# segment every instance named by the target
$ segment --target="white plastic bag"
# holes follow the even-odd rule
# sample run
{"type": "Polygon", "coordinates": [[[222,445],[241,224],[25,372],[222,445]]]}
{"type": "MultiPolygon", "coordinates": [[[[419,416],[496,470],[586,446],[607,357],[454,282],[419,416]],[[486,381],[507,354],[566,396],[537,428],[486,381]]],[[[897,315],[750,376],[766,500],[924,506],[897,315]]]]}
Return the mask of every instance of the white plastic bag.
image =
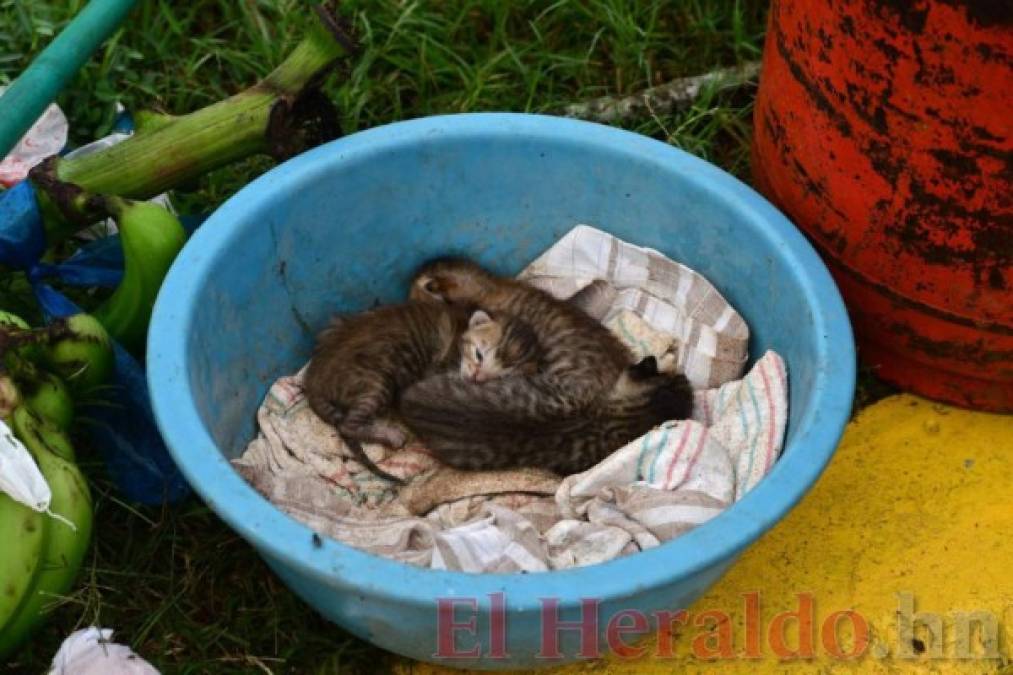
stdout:
{"type": "Polygon", "coordinates": [[[47,481],[40,471],[33,457],[4,421],[0,418],[0,491],[8,495],[16,501],[58,520],[76,531],[76,524],[63,516],[49,510],[52,494],[47,481]]]}
{"type": "Polygon", "coordinates": [[[5,493],[15,500],[39,512],[48,511],[51,498],[51,492],[49,486],[26,447],[14,435],[12,431],[4,421],[0,419],[0,492],[5,493]]]}
{"type": "MultiPolygon", "coordinates": [[[[10,152],[0,162],[0,185],[9,186],[22,180],[26,177],[30,169],[47,157],[58,153],[66,145],[68,134],[68,122],[62,110],[55,104],[51,104],[10,152]]],[[[0,87],[0,95],[7,88],[0,87]]]]}
{"type": "Polygon", "coordinates": [[[111,642],[113,630],[92,626],[73,633],[64,640],[53,660],[48,675],[160,675],[156,669],[126,646],[111,642]]]}

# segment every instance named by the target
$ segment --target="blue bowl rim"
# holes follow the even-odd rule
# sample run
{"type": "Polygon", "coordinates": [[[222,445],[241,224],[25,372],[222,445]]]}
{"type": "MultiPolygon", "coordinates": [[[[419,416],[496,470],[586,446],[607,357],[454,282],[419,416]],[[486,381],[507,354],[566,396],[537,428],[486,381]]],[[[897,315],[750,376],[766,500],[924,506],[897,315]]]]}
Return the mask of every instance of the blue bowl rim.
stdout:
{"type": "Polygon", "coordinates": [[[271,560],[330,585],[336,578],[362,595],[424,606],[446,596],[481,598],[504,591],[511,609],[538,608],[542,597],[557,597],[560,607],[576,607],[584,596],[606,602],[664,586],[731,559],[781,519],[811,488],[832,456],[850,415],[855,385],[855,348],[850,324],[841,296],[823,262],[800,232],[772,205],[742,182],[708,162],[654,139],[608,126],[564,118],[522,113],[469,113],[421,118],[377,127],[330,142],[283,163],[259,177],[228,200],[198,230],[172,266],[156,302],[148,338],[148,379],[155,416],[172,457],[197,493],[231,527],[271,560]],[[199,416],[186,372],[190,326],[198,290],[213,272],[216,259],[234,242],[232,224],[330,163],[391,151],[436,136],[449,139],[508,138],[520,136],[601,146],[681,174],[683,178],[737,206],[740,213],[751,218],[774,250],[787,257],[812,311],[813,330],[819,338],[812,401],[796,428],[791,446],[805,446],[806,452],[787,453],[752,491],[717,517],[660,547],[592,566],[534,574],[473,574],[422,568],[375,556],[325,537],[322,544],[313,542],[314,531],[281,511],[255,491],[230,465],[199,416]]]}

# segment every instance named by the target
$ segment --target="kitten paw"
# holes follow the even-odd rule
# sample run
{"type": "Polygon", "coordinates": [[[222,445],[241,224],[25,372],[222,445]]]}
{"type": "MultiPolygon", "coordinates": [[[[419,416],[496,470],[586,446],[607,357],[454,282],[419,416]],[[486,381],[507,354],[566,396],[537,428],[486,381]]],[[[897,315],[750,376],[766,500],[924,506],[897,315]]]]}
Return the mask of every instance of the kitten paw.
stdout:
{"type": "Polygon", "coordinates": [[[678,373],[677,355],[670,351],[662,355],[658,360],[657,364],[659,373],[674,374],[678,373]]]}
{"type": "Polygon", "coordinates": [[[378,440],[383,444],[393,449],[398,449],[402,448],[406,445],[408,440],[407,433],[403,430],[399,428],[391,426],[378,430],[378,440]]]}

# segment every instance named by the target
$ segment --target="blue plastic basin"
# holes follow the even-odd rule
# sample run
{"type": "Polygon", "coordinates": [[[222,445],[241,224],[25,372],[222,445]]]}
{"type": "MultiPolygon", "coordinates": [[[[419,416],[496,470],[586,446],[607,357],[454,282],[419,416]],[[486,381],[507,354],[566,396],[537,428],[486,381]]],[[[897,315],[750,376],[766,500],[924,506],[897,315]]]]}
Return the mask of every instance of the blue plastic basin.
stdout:
{"type": "MultiPolygon", "coordinates": [[[[597,599],[599,633],[618,611],[684,608],[716,581],[750,543],[779,521],[814,483],[832,455],[852,407],[856,357],[846,311],[828,272],[806,240],[775,208],[739,181],[706,162],[646,137],[594,124],[534,115],[476,114],[420,119],[365,131],[312,150],[269,171],[229,200],[202,226],[173,265],[159,297],[149,333],[148,374],[157,418],[172,455],[195,490],[220,517],[252,544],[289,587],[323,615],[375,645],[418,659],[435,660],[438,598],[474,599],[477,605],[477,642],[485,655],[489,651],[490,594],[505,594],[507,658],[483,661],[482,667],[506,668],[539,664],[542,598],[558,599],[560,620],[579,620],[582,598],[597,599]],[[409,272],[423,259],[450,251],[469,254],[500,273],[515,273],[577,223],[589,223],[636,244],[653,247],[705,274],[745,317],[752,329],[751,355],[773,347],[787,360],[790,383],[790,415],[785,452],[768,476],[745,498],[708,523],[659,548],[596,566],[542,574],[474,575],[420,569],[370,555],[328,539],[314,544],[312,531],[270,505],[233,470],[227,460],[240,454],[255,432],[255,412],[272,380],[295,370],[309,358],[313,335],[333,312],[404,299],[409,272]]],[[[564,660],[578,657],[577,631],[562,633],[564,660]]],[[[467,628],[455,632],[455,647],[465,653],[477,643],[467,628]]],[[[475,614],[465,604],[457,605],[457,622],[466,622],[475,614]]],[[[455,662],[470,667],[475,658],[455,662]]]]}

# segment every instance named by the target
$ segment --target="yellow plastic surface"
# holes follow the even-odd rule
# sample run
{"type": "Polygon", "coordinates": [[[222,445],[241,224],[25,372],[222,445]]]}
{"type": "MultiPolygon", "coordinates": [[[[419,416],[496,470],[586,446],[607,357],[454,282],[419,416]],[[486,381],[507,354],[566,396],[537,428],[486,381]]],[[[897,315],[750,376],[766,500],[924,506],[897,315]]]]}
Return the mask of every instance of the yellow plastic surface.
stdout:
{"type": "MultiPolygon", "coordinates": [[[[748,550],[726,576],[688,611],[687,623],[671,632],[672,653],[665,655],[656,635],[633,645],[646,653],[635,659],[608,658],[536,672],[561,674],[742,673],[1013,673],[1013,417],[966,411],[899,394],[864,409],[849,426],[832,463],[812,491],[787,518],[748,550]],[[787,614],[811,603],[813,658],[790,659],[779,656],[799,648],[800,620],[787,614]],[[854,625],[868,625],[868,642],[858,659],[836,658],[823,642],[836,613],[841,617],[830,647],[846,654],[856,650],[854,625]],[[747,606],[755,602],[760,608],[747,633],[747,606]],[[704,660],[701,656],[723,649],[733,656],[704,660]],[[770,637],[771,627],[787,636],[782,645],[770,637]],[[944,633],[941,642],[930,637],[933,624],[944,633]],[[746,659],[747,648],[760,657],[746,659]]],[[[397,672],[414,675],[461,672],[406,660],[396,664],[397,672]]]]}

